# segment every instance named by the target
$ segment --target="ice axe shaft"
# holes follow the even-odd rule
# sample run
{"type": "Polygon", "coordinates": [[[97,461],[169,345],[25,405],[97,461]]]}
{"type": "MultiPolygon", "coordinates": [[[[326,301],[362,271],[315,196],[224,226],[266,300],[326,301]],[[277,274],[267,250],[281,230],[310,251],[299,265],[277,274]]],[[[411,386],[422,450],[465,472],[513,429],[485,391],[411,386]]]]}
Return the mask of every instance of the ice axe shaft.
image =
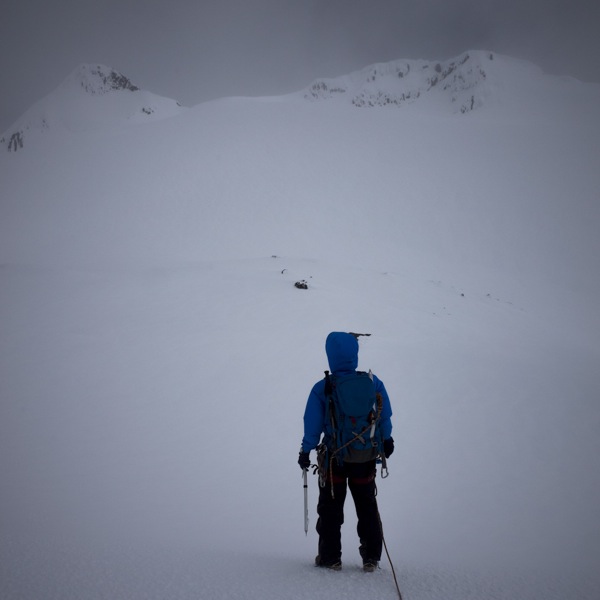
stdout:
{"type": "Polygon", "coordinates": [[[307,473],[307,469],[303,469],[303,477],[304,499],[304,526],[305,536],[308,532],[308,521],[309,523],[308,514],[308,496],[307,473]]]}

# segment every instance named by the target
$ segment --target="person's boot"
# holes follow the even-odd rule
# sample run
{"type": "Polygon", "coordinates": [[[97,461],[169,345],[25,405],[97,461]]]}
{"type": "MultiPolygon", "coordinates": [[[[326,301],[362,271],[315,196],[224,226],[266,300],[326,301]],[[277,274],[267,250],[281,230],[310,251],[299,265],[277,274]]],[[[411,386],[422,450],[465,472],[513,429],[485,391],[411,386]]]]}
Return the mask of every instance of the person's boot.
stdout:
{"type": "Polygon", "coordinates": [[[364,559],[363,562],[363,570],[366,572],[374,572],[378,567],[378,561],[373,559],[364,559]]]}
{"type": "Polygon", "coordinates": [[[317,555],[315,559],[315,566],[337,571],[341,570],[342,564],[340,560],[332,561],[325,561],[321,559],[320,555],[317,555]]]}

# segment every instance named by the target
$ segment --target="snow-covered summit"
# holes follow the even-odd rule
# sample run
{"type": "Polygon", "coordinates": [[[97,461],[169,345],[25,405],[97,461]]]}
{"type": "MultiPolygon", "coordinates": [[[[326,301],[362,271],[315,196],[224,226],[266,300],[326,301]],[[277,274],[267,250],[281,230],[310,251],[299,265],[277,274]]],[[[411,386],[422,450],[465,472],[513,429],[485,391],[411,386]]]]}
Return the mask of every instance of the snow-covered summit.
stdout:
{"type": "Polygon", "coordinates": [[[9,151],[16,151],[25,147],[30,140],[51,130],[85,131],[92,130],[118,130],[129,124],[153,121],[173,116],[182,111],[180,104],[174,100],[156,95],[150,92],[142,90],[121,73],[107,66],[95,64],[83,64],[72,72],[57,88],[30,108],[0,139],[0,144],[9,151]]]}
{"type": "Polygon", "coordinates": [[[545,77],[541,70],[533,64],[487,51],[469,51],[455,58],[443,62],[419,60],[399,60],[375,64],[341,77],[315,80],[303,93],[303,97],[308,101],[338,100],[359,107],[396,107],[415,104],[453,113],[467,113],[492,103],[496,105],[526,102],[527,91],[533,84],[538,90],[545,77]]]}
{"type": "MultiPolygon", "coordinates": [[[[357,107],[392,106],[400,106],[421,100],[428,96],[442,93],[449,102],[457,105],[454,109],[463,112],[471,110],[481,103],[481,89],[487,78],[482,57],[472,58],[470,54],[466,54],[458,59],[441,63],[433,63],[421,60],[400,60],[375,64],[345,76],[329,79],[319,79],[312,83],[304,93],[304,99],[317,101],[341,98],[357,107]]],[[[488,61],[494,60],[494,54],[488,54],[488,61]]]]}
{"type": "Polygon", "coordinates": [[[102,95],[114,91],[118,91],[125,90],[133,92],[140,90],[127,77],[111,68],[103,65],[99,65],[83,64],[70,75],[63,83],[63,87],[81,87],[87,94],[94,95],[102,95]]]}
{"type": "MultiPolygon", "coordinates": [[[[420,60],[400,60],[374,64],[344,76],[317,79],[305,89],[287,96],[306,102],[328,101],[359,107],[418,107],[428,111],[461,115],[484,108],[503,109],[511,118],[518,113],[539,117],[541,110],[555,119],[566,111],[596,114],[596,107],[600,101],[600,86],[596,84],[582,84],[576,80],[548,76],[531,63],[486,51],[478,50],[464,53],[458,57],[441,62],[420,60]]],[[[50,129],[74,132],[97,130],[118,131],[129,125],[159,120],[179,114],[184,109],[174,100],[142,90],[121,73],[104,65],[84,64],[71,73],[56,90],[31,107],[0,139],[0,145],[10,151],[16,151],[29,144],[31,138],[44,134],[50,129]]]]}

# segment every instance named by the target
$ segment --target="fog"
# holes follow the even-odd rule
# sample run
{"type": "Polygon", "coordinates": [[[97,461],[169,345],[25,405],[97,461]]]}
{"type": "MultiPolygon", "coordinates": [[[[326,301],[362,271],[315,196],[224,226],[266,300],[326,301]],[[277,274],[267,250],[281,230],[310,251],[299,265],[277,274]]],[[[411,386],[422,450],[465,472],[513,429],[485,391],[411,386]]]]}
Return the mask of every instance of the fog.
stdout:
{"type": "Polygon", "coordinates": [[[457,58],[447,86],[431,86],[427,73],[450,72],[450,65],[408,64],[415,78],[397,76],[404,63],[329,82],[335,94],[317,99],[305,90],[287,97],[218,100],[187,110],[149,92],[102,89],[108,79],[93,68],[74,73],[21,122],[23,147],[0,153],[0,410],[0,517],[0,594],[3,599],[128,598],[328,598],[351,591],[383,598],[394,595],[388,562],[369,580],[360,572],[353,510],[347,505],[342,573],[314,572],[317,480],[310,476],[310,535],[303,534],[302,482],[296,462],[306,396],[327,365],[323,345],[330,330],[358,330],[373,334],[361,343],[360,366],[381,376],[392,399],[396,451],[389,461],[390,477],[379,481],[379,503],[388,547],[406,598],[593,598],[598,588],[599,403],[598,236],[598,86],[545,77],[534,66],[500,56],[474,52],[457,58]],[[357,108],[354,85],[366,99],[393,98],[397,103],[357,108]],[[407,85],[431,90],[403,104],[407,85]],[[293,287],[302,278],[309,290],[293,287]]]}

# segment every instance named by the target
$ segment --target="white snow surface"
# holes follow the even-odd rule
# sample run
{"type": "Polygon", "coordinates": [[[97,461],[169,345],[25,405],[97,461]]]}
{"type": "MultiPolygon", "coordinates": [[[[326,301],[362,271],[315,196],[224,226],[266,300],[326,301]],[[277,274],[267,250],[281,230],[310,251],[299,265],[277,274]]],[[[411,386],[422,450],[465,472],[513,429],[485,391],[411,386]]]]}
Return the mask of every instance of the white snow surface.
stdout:
{"type": "MultiPolygon", "coordinates": [[[[331,330],[369,332],[360,342],[360,368],[371,368],[385,383],[392,401],[396,447],[378,497],[387,546],[405,600],[597,599],[600,586],[600,369],[600,241],[600,86],[544,76],[535,66],[481,51],[453,63],[486,65],[485,92],[468,112],[447,110],[454,88],[434,101],[365,106],[305,98],[309,89],[287,97],[221,99],[130,126],[131,96],[150,92],[99,88],[82,102],[80,83],[96,67],[84,66],[34,109],[34,114],[68,115],[12,151],[0,151],[0,593],[2,600],[388,598],[397,597],[387,556],[376,574],[361,573],[352,500],[347,498],[341,573],[315,569],[317,479],[309,478],[310,532],[304,536],[302,478],[296,462],[307,392],[327,367],[323,341],[331,330]],[[308,281],[307,291],[293,287],[298,280],[308,281]]],[[[364,70],[395,73],[400,62],[364,70]]],[[[399,91],[384,79],[378,89],[391,95],[399,91]]]]}

